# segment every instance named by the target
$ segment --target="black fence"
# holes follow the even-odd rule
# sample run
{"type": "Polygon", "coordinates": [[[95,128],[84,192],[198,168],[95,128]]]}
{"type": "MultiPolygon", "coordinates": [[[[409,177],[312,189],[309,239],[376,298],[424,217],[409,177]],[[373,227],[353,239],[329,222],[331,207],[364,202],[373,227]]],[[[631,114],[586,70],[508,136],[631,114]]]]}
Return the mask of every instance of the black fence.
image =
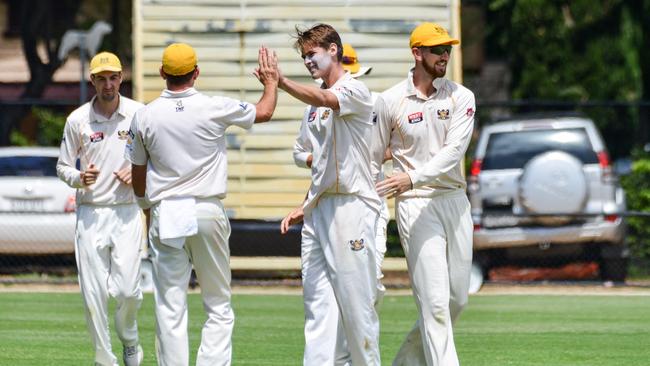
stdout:
{"type": "MultiPolygon", "coordinates": [[[[615,245],[598,239],[584,240],[578,237],[573,241],[564,237],[560,240],[545,239],[531,244],[475,247],[474,256],[477,271],[488,281],[543,281],[547,280],[620,281],[626,278],[650,278],[648,259],[630,248],[626,239],[615,245]]],[[[7,209],[0,213],[0,277],[5,282],[44,281],[49,282],[74,281],[76,274],[74,255],[74,213],[34,214],[18,213],[7,209]],[[37,219],[33,227],[25,223],[37,219]]],[[[593,102],[511,101],[505,102],[479,103],[477,110],[477,130],[505,117],[529,113],[579,112],[594,120],[604,138],[613,161],[630,161],[634,149],[642,149],[650,143],[648,123],[650,102],[593,102]]],[[[233,220],[232,225],[233,231],[230,240],[232,256],[261,257],[296,257],[300,255],[300,227],[294,227],[288,236],[279,235],[279,221],[233,220]]],[[[403,257],[395,222],[391,221],[388,228],[388,257],[403,257]]],[[[647,220],[650,215],[644,210],[615,212],[627,234],[630,228],[624,223],[632,217],[647,220]]],[[[27,104],[51,107],[59,111],[70,108],[75,103],[68,101],[51,102],[21,101],[21,105],[27,104]]],[[[538,222],[512,226],[512,232],[523,229],[543,230],[549,228],[548,224],[538,222]]],[[[611,222],[611,212],[592,215],[597,222],[611,222]]],[[[570,221],[577,225],[584,225],[588,220],[583,217],[574,217],[570,221]]],[[[469,172],[474,147],[473,143],[468,152],[467,167],[469,172]]],[[[499,217],[499,212],[486,212],[481,219],[499,217]]],[[[508,220],[513,216],[510,212],[501,218],[508,220]]],[[[568,214],[558,213],[558,217],[566,218],[568,214]]],[[[0,106],[11,104],[3,101],[0,106]]]]}

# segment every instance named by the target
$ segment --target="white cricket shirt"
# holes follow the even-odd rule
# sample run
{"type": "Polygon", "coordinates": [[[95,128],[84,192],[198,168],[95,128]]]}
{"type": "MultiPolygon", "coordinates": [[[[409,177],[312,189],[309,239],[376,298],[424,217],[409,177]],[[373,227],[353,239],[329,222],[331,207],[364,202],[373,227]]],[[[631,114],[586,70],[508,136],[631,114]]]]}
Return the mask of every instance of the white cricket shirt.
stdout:
{"type": "Polygon", "coordinates": [[[393,158],[393,168],[398,172],[408,172],[415,189],[400,194],[401,197],[430,197],[451,191],[465,190],[466,182],[462,172],[462,161],[471,139],[474,124],[475,104],[474,94],[462,85],[446,79],[438,78],[433,81],[436,92],[430,96],[425,96],[414,87],[413,80],[413,70],[406,79],[380,94],[375,106],[375,110],[378,126],[376,138],[378,142],[373,148],[373,155],[383,154],[386,147],[390,146],[393,158]]]}
{"type": "Polygon", "coordinates": [[[366,85],[345,73],[329,90],[337,97],[340,109],[336,111],[330,108],[310,106],[305,113],[303,122],[305,131],[299,136],[307,137],[307,141],[296,141],[310,147],[313,155],[312,169],[312,181],[303,209],[307,213],[316,205],[319,197],[324,193],[349,194],[357,195],[371,207],[379,212],[380,200],[375,190],[370,168],[371,160],[370,146],[373,126],[371,113],[373,108],[371,94],[366,85]]]}
{"type": "Polygon", "coordinates": [[[130,136],[132,141],[128,144],[125,152],[126,158],[136,165],[147,165],[146,196],[152,203],[171,197],[216,197],[223,199],[226,195],[227,173],[227,162],[225,132],[228,127],[234,125],[248,130],[253,124],[257,113],[253,104],[219,96],[206,96],[193,88],[189,88],[179,92],[164,90],[160,97],[150,103],[136,114],[131,125],[130,136]]]}
{"type": "Polygon", "coordinates": [[[113,173],[124,168],[130,167],[130,163],[124,159],[124,150],[128,137],[128,132],[133,116],[137,110],[144,106],[140,103],[120,95],[118,108],[109,119],[95,112],[92,106],[96,97],[79,107],[68,116],[64,129],[57,166],[57,175],[71,187],[77,188],[76,200],[77,204],[88,204],[107,205],[131,203],[135,202],[132,186],[121,183],[113,173]],[[82,184],[79,171],[76,164],[78,157],[80,161],[80,169],[85,170],[89,163],[94,164],[100,172],[95,183],[87,187],[82,184]]]}

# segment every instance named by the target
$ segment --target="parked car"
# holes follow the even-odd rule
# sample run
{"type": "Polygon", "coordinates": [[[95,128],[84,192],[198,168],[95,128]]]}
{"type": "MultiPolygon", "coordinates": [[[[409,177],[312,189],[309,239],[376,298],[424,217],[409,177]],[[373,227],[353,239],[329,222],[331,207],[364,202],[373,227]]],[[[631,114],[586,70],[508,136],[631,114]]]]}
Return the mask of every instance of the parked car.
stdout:
{"type": "Polygon", "coordinates": [[[470,172],[468,186],[474,224],[474,243],[476,263],[485,272],[500,261],[526,263],[534,266],[547,265],[560,265],[569,261],[584,260],[597,262],[602,280],[622,281],[626,278],[628,250],[625,245],[626,224],[622,215],[626,209],[625,195],[614,173],[602,138],[592,120],[578,115],[556,115],[552,116],[530,116],[503,121],[486,126],[481,130],[470,172]]]}
{"type": "Polygon", "coordinates": [[[52,147],[2,147],[0,151],[0,254],[37,255],[74,253],[75,221],[75,191],[57,177],[56,170],[59,149],[52,147]]]}

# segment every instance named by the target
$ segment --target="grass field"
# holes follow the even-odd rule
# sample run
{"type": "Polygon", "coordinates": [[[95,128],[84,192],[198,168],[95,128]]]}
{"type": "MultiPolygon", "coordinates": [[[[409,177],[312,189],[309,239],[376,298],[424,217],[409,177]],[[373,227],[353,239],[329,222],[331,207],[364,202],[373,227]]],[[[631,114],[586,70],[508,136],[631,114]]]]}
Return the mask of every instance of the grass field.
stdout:
{"type": "MultiPolygon", "coordinates": [[[[462,366],[536,365],[569,366],[650,365],[650,296],[480,295],[472,297],[456,328],[456,342],[462,366]]],[[[0,365],[91,365],[93,358],[90,340],[86,331],[80,295],[73,293],[0,293],[0,365]]],[[[242,295],[234,295],[233,304],[237,316],[234,334],[233,365],[301,365],[303,338],[302,334],[303,314],[301,297],[297,295],[242,295]]],[[[406,332],[410,329],[417,314],[411,296],[386,296],[381,316],[381,351],[384,365],[389,365],[406,332]]],[[[153,297],[147,293],[139,317],[139,327],[145,354],[144,365],[155,365],[154,342],[153,297]]],[[[190,306],[190,334],[192,365],[198,344],[204,316],[199,294],[189,296],[190,306]]],[[[113,348],[121,353],[121,346],[113,333],[113,348]]]]}

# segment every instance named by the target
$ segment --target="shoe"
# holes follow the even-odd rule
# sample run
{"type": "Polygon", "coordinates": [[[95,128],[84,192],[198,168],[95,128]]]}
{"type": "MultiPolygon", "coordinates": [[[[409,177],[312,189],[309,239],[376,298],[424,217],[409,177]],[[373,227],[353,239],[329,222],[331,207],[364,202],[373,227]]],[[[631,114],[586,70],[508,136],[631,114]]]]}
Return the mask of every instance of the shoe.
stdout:
{"type": "Polygon", "coordinates": [[[135,345],[133,346],[125,346],[123,349],[123,360],[125,366],[140,366],[143,359],[143,351],[140,345],[135,345]]]}

